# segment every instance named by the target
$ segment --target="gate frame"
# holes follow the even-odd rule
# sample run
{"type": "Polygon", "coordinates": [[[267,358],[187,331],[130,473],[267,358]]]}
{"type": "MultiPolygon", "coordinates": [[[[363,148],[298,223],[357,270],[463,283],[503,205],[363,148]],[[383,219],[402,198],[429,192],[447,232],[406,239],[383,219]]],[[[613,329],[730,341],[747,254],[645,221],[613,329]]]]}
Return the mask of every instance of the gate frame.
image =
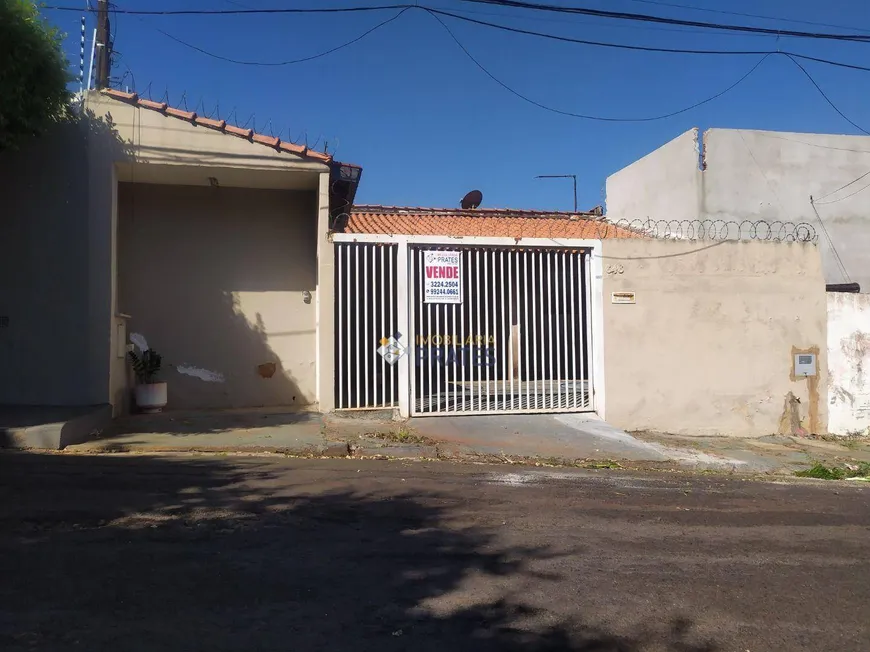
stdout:
{"type": "MultiPolygon", "coordinates": [[[[410,286],[409,251],[410,245],[456,246],[521,247],[555,249],[576,248],[587,249],[590,253],[590,287],[591,319],[590,327],[592,362],[592,411],[601,418],[605,418],[604,339],[604,315],[602,241],[590,239],[493,237],[473,236],[401,235],[332,233],[330,240],[335,243],[386,243],[398,245],[396,270],[397,314],[397,328],[402,335],[400,341],[409,351],[413,348],[409,296],[410,286]]],[[[409,419],[412,390],[410,382],[410,362],[414,355],[406,354],[398,360],[398,392],[399,416],[409,419]]]]}

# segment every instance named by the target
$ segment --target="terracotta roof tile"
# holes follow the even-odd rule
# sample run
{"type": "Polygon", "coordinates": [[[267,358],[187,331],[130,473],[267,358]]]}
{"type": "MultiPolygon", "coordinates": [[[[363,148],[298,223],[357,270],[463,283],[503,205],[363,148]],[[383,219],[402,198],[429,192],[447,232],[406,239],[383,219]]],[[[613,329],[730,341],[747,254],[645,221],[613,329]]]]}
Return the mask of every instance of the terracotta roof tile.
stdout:
{"type": "Polygon", "coordinates": [[[252,129],[247,129],[227,124],[224,129],[225,132],[231,134],[247,139],[251,139],[254,133],[252,129]]]}
{"type": "Polygon", "coordinates": [[[287,142],[283,142],[278,138],[256,133],[253,130],[227,124],[225,120],[215,120],[199,116],[196,113],[170,107],[165,103],[140,98],[137,93],[131,93],[113,89],[103,89],[101,93],[116,100],[162,113],[167,116],[188,121],[194,124],[237,136],[282,151],[289,152],[310,159],[329,163],[333,160],[332,156],[326,153],[310,150],[306,147],[287,142]]]}
{"type": "Polygon", "coordinates": [[[226,120],[215,120],[199,116],[198,115],[195,119],[196,124],[220,130],[224,129],[226,125],[226,120]]]}
{"type": "Polygon", "coordinates": [[[360,233],[402,235],[439,235],[451,237],[485,236],[490,237],[588,239],[623,238],[645,238],[644,234],[609,222],[596,215],[581,213],[552,212],[505,209],[476,209],[472,210],[434,209],[414,207],[373,206],[362,205],[353,207],[344,230],[349,233],[360,233]]]}
{"type": "Polygon", "coordinates": [[[277,148],[281,142],[279,138],[275,137],[267,136],[260,134],[255,133],[251,136],[253,141],[270,147],[277,148]]]}
{"type": "Polygon", "coordinates": [[[194,121],[197,113],[174,108],[172,107],[168,107],[164,110],[167,114],[175,117],[190,121],[194,121]]]}
{"type": "Polygon", "coordinates": [[[307,147],[290,142],[281,141],[280,145],[280,149],[294,153],[304,155],[308,152],[307,147]]]}
{"type": "Polygon", "coordinates": [[[165,111],[168,105],[162,102],[155,102],[150,100],[140,99],[138,101],[138,105],[142,107],[152,109],[160,112],[165,111]]]}

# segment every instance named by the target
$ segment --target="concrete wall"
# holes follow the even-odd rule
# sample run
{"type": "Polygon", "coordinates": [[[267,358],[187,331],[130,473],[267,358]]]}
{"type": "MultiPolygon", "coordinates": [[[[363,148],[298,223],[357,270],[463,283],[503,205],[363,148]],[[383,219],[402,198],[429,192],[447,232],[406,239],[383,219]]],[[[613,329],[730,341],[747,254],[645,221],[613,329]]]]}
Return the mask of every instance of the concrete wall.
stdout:
{"type": "Polygon", "coordinates": [[[273,405],[302,406],[316,403],[316,316],[318,200],[315,192],[210,188],[121,183],[119,189],[119,309],[130,316],[128,329],[145,336],[149,345],[164,356],[170,408],[222,408],[273,405]],[[303,292],[311,292],[310,304],[303,301],[303,292]]]}
{"type": "Polygon", "coordinates": [[[841,283],[848,279],[861,283],[862,288],[870,288],[870,176],[860,178],[870,172],[870,137],[743,130],[711,129],[703,134],[703,154],[707,169],[698,173],[697,147],[688,131],[637,162],[607,178],[607,214],[609,219],[698,220],[807,222],[817,231],[827,283],[841,283]],[[847,272],[844,276],[825,232],[825,228],[847,272]]]}
{"type": "Polygon", "coordinates": [[[703,243],[667,240],[612,239],[603,241],[604,356],[607,421],[622,428],[699,435],[764,435],[779,432],[789,391],[799,399],[799,417],[804,430],[826,431],[826,298],[819,253],[815,246],[798,243],[732,242],[703,243]],[[793,347],[802,350],[819,347],[819,377],[792,380],[793,347]],[[636,292],[636,305],[611,304],[612,291],[636,292]]]}
{"type": "Polygon", "coordinates": [[[829,404],[829,429],[831,433],[841,435],[857,433],[870,434],[870,294],[827,293],[828,322],[828,361],[830,380],[828,396],[829,404]]]}
{"type": "Polygon", "coordinates": [[[686,132],[606,179],[607,216],[612,218],[643,219],[694,220],[698,218],[698,203],[700,198],[701,178],[698,137],[698,128],[686,132]]]}
{"type": "Polygon", "coordinates": [[[86,151],[87,133],[79,124],[54,128],[42,138],[27,144],[21,151],[0,153],[0,184],[3,206],[0,224],[0,401],[4,404],[37,404],[76,405],[106,402],[105,398],[92,385],[96,372],[89,354],[88,284],[91,248],[88,219],[88,181],[86,151]]]}

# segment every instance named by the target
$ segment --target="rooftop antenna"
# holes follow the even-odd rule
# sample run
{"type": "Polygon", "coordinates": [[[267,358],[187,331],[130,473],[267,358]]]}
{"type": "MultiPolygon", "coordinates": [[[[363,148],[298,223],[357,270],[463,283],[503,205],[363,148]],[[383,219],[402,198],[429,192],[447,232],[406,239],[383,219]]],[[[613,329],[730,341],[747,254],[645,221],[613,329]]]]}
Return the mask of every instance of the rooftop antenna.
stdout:
{"type": "Polygon", "coordinates": [[[576,214],[578,209],[577,198],[577,179],[576,175],[572,174],[564,174],[560,175],[539,175],[534,178],[539,179],[562,178],[571,178],[573,181],[574,214],[576,214]]]}
{"type": "Polygon", "coordinates": [[[478,208],[482,203],[483,195],[481,191],[477,190],[472,190],[466,194],[460,202],[461,208],[466,210],[478,208]]]}

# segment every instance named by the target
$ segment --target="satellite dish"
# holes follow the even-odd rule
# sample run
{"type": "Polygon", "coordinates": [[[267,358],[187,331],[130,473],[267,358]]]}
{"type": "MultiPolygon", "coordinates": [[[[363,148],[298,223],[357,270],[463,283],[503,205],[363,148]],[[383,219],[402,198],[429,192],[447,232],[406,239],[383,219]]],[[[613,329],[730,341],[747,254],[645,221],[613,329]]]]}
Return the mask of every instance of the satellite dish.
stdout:
{"type": "Polygon", "coordinates": [[[461,201],[461,209],[475,209],[479,207],[482,202],[483,196],[481,191],[477,190],[473,190],[468,192],[461,201]]]}

